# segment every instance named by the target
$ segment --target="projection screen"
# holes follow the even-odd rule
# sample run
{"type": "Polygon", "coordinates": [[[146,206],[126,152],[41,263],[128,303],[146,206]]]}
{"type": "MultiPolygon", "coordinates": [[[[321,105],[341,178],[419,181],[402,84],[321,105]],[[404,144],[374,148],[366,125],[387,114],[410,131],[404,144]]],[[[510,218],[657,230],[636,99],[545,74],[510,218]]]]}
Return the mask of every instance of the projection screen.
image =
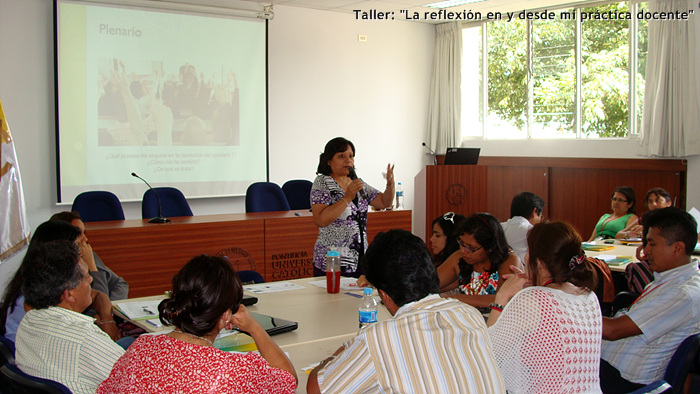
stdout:
{"type": "Polygon", "coordinates": [[[251,183],[266,180],[268,175],[267,140],[266,21],[262,19],[207,13],[205,9],[158,9],[150,7],[146,1],[128,3],[55,0],[55,23],[58,202],[71,202],[78,193],[90,190],[110,190],[123,201],[140,200],[146,186],[130,174],[134,171],[154,186],[178,187],[187,197],[201,197],[243,195],[251,183]]]}

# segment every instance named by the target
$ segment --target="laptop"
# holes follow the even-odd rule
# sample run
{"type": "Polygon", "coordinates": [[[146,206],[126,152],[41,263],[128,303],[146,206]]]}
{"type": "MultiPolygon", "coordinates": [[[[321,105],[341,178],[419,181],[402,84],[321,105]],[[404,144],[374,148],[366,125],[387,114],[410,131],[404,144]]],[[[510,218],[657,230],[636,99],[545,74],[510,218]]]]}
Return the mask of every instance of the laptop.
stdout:
{"type": "Polygon", "coordinates": [[[444,165],[475,165],[477,164],[480,152],[480,148],[459,148],[453,147],[447,149],[445,156],[444,165]]]}
{"type": "Polygon", "coordinates": [[[267,332],[270,336],[282,333],[292,331],[298,328],[298,323],[266,315],[253,312],[249,312],[260,324],[267,332]]]}

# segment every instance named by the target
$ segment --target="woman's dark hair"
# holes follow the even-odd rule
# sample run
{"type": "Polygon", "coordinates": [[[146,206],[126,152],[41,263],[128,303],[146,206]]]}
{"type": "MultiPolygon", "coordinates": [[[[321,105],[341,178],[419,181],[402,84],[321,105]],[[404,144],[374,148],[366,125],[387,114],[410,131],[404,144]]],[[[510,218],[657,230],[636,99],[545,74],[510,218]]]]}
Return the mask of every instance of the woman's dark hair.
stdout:
{"type": "Polygon", "coordinates": [[[79,212],[75,211],[62,211],[51,216],[49,220],[50,221],[62,221],[70,223],[74,220],[81,220],[82,222],[82,219],[79,212]]]}
{"type": "Polygon", "coordinates": [[[635,192],[631,187],[627,186],[620,186],[615,189],[611,198],[614,197],[614,193],[620,193],[624,195],[630,205],[631,204],[628,210],[628,213],[636,214],[636,203],[635,192]]]}
{"type": "Polygon", "coordinates": [[[221,257],[216,257],[205,255],[200,255],[187,262],[178,273],[173,276],[171,296],[160,303],[158,307],[161,323],[168,325],[172,324],[184,332],[200,336],[207,334],[215,328],[221,315],[230,310],[235,313],[238,309],[243,296],[243,288],[240,280],[236,274],[229,261],[221,257]]]}
{"type": "Polygon", "coordinates": [[[442,230],[446,239],[445,248],[433,257],[437,267],[441,264],[451,255],[460,248],[458,241],[458,236],[455,230],[462,222],[466,220],[466,217],[460,214],[456,214],[452,212],[449,212],[434,219],[432,223],[433,225],[437,224],[442,230]]]}
{"type": "Polygon", "coordinates": [[[318,167],[317,168],[317,174],[327,175],[331,175],[331,169],[328,163],[333,157],[337,153],[341,152],[345,152],[349,146],[352,150],[354,156],[355,152],[355,147],[352,142],[342,137],[337,137],[330,140],[326,145],[324,149],[324,152],[320,154],[318,167]]]}
{"type": "Polygon", "coordinates": [[[586,258],[581,249],[581,238],[577,231],[568,223],[560,221],[537,223],[529,232],[527,238],[529,257],[527,269],[533,284],[538,284],[537,271],[537,260],[541,261],[551,276],[552,282],[557,283],[570,282],[579,287],[583,287],[591,290],[595,289],[598,281],[596,269],[586,258]]]}
{"type": "Polygon", "coordinates": [[[0,307],[0,335],[6,335],[5,327],[7,315],[14,311],[14,305],[22,293],[22,287],[23,283],[22,276],[22,272],[26,257],[32,251],[40,245],[55,240],[65,240],[74,242],[81,233],[79,229],[69,223],[61,221],[47,221],[38,226],[34,232],[30,241],[25,257],[7,286],[0,307]]]}
{"type": "MultiPolygon", "coordinates": [[[[509,246],[507,242],[502,228],[499,221],[492,215],[488,213],[475,213],[470,216],[455,230],[458,237],[464,234],[468,234],[474,237],[479,244],[486,252],[491,263],[491,267],[488,272],[491,274],[498,271],[499,267],[509,257],[509,246]]],[[[470,278],[473,271],[473,266],[460,259],[459,263],[460,275],[464,278],[470,278]]]]}
{"type": "Polygon", "coordinates": [[[672,198],[669,192],[662,188],[658,187],[650,189],[646,194],[645,197],[645,202],[648,202],[649,198],[654,194],[660,197],[662,197],[668,202],[672,202],[672,198]]]}

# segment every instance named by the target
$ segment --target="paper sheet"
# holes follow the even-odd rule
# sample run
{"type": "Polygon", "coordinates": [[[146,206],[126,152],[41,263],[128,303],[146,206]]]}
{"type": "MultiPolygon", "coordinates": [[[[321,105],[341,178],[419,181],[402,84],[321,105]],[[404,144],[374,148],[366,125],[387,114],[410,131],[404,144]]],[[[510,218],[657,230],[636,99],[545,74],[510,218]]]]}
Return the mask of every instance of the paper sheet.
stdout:
{"type": "Polygon", "coordinates": [[[245,285],[243,286],[244,290],[257,294],[269,293],[286,291],[293,290],[304,289],[304,287],[300,285],[294,283],[284,282],[270,282],[261,284],[245,285]]]}

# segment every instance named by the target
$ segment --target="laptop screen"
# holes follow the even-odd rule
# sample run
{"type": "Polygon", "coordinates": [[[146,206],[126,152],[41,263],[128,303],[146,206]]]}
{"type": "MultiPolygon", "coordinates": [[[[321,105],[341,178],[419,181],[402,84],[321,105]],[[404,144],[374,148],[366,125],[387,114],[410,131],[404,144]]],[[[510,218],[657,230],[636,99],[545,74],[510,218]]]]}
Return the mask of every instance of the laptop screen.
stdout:
{"type": "Polygon", "coordinates": [[[477,164],[480,152],[480,148],[454,148],[447,148],[444,164],[447,165],[475,165],[477,164]]]}

